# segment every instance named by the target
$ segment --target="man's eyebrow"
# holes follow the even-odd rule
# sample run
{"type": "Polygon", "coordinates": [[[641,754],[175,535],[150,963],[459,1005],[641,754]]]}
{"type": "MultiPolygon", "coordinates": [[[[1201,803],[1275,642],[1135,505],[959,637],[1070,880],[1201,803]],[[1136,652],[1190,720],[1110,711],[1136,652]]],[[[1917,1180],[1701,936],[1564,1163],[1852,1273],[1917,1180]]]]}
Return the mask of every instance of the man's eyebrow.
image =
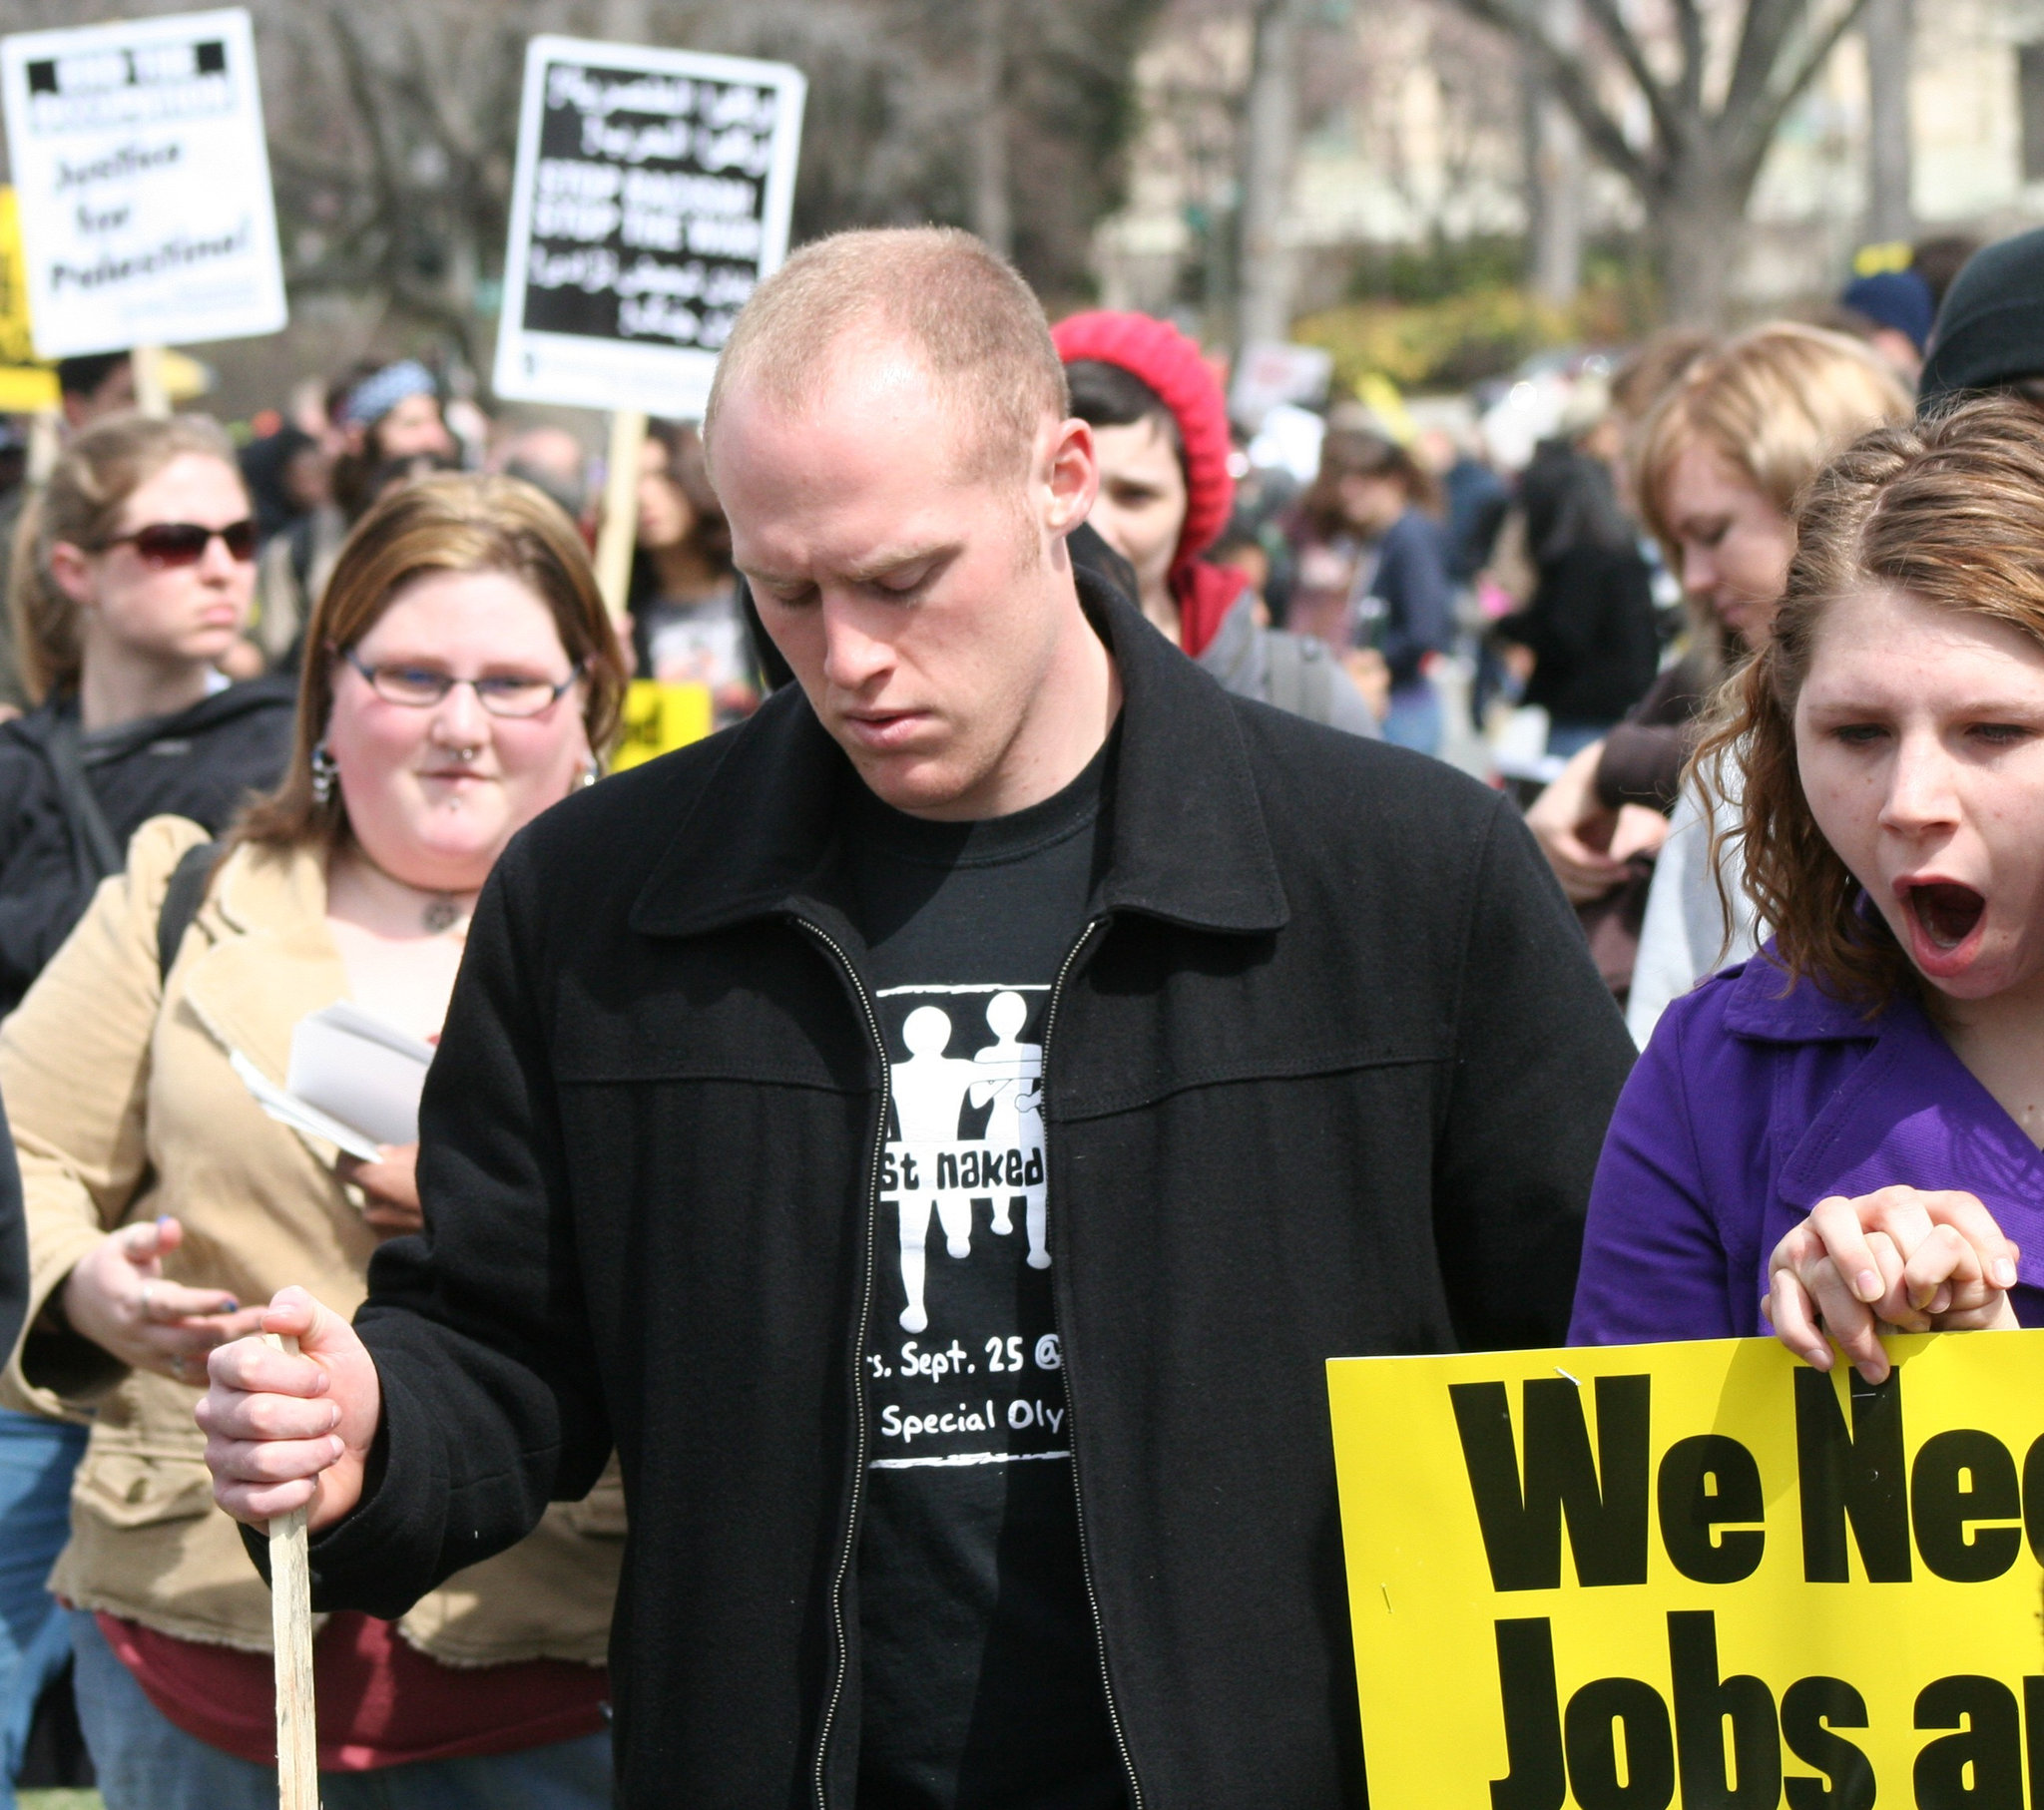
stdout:
{"type": "Polygon", "coordinates": [[[913,565],[928,563],[953,555],[958,551],[958,543],[939,543],[927,545],[885,549],[844,569],[844,576],[855,583],[866,583],[913,565]]]}

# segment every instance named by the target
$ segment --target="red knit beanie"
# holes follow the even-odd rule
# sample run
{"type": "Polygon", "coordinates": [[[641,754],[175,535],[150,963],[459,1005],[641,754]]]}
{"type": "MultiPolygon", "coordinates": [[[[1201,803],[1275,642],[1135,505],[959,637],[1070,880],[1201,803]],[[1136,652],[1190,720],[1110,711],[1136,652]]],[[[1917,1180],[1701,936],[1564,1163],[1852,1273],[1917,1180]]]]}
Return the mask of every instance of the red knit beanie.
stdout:
{"type": "Polygon", "coordinates": [[[1167,321],[1137,312],[1094,310],[1070,316],[1052,327],[1053,340],[1064,364],[1093,359],[1130,371],[1155,391],[1177,421],[1187,479],[1188,508],[1172,567],[1172,589],[1180,601],[1183,621],[1182,644],[1195,655],[1202,651],[1245,582],[1238,575],[1198,566],[1198,557],[1219,536],[1233,511],[1235,485],[1228,469],[1232,444],[1225,398],[1197,343],[1167,321]],[[1210,573],[1226,584],[1207,582],[1210,573]]]}

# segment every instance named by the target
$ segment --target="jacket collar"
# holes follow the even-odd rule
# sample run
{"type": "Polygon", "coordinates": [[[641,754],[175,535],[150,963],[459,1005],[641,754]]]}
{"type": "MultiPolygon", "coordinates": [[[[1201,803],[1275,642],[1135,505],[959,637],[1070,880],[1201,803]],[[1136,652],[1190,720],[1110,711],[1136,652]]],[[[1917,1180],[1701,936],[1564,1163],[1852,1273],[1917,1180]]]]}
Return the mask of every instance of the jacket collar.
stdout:
{"type": "Polygon", "coordinates": [[[280,1085],[286,1076],[292,1030],[302,1017],[348,996],[347,975],[325,921],[326,895],[323,851],[309,847],[280,851],[243,843],[224,861],[201,918],[216,914],[230,934],[214,936],[209,947],[179,971],[184,1000],[217,1042],[230,1051],[240,1050],[280,1085]]]}
{"type": "MultiPolygon", "coordinates": [[[[1080,571],[1080,600],[1118,667],[1123,690],[1121,746],[1106,813],[1112,854],[1092,900],[1092,916],[1135,911],[1194,928],[1251,935],[1280,929],[1289,915],[1242,734],[1229,697],[1109,586],[1080,571]]],[[[633,929],[653,935],[690,936],[764,915],[830,911],[827,876],[837,852],[839,787],[853,779],[850,763],[816,718],[797,686],[787,684],[730,738],[719,765],[653,870],[630,915],[633,929]]]]}
{"type": "MultiPolygon", "coordinates": [[[[160,739],[201,734],[251,712],[295,707],[295,684],[288,677],[273,675],[226,685],[181,710],[125,724],[126,734],[104,732],[95,746],[97,759],[119,759],[160,739]]],[[[11,722],[11,734],[39,750],[46,749],[62,723],[77,723],[80,715],[76,692],[50,697],[11,722]]]]}
{"type": "Polygon", "coordinates": [[[1766,1042],[1802,1043],[1846,1040],[1863,1042],[1877,1037],[1893,1009],[1889,1007],[1869,1016],[1862,1007],[1836,998],[1808,979],[1791,980],[1777,958],[1773,939],[1737,972],[1725,1013],[1725,1026],[1737,1036],[1766,1042]]]}
{"type": "Polygon", "coordinates": [[[1900,996],[1872,1017],[1803,981],[1785,994],[1786,976],[1765,950],[1738,976],[1726,1015],[1727,1027],[1742,1037],[1787,1044],[1854,1042],[1871,1046],[1837,1083],[1805,1126],[1790,1129],[1778,1183],[1783,1202],[1801,1213],[1835,1193],[1855,1197],[1895,1183],[1929,1189],[1962,1189],[1978,1196],[2022,1250],[2018,1272],[2025,1283],[2044,1286],[2044,1155],[1959,1059],[1914,996],[1900,996]]]}

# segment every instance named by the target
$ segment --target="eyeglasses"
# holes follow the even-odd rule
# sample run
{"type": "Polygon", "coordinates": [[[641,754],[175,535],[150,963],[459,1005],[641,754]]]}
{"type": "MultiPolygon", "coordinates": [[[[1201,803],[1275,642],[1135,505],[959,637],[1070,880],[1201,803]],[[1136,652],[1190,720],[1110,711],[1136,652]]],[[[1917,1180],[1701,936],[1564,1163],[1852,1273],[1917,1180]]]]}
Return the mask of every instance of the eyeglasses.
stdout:
{"type": "Polygon", "coordinates": [[[192,566],[202,561],[213,538],[220,538],[232,558],[239,563],[253,562],[256,549],[256,529],[254,520],[246,518],[218,529],[194,523],[156,523],[107,542],[108,547],[131,543],[144,563],[155,570],[192,566]]]}
{"type": "Polygon", "coordinates": [[[559,699],[583,674],[583,663],[577,663],[567,679],[557,683],[535,677],[496,675],[464,679],[433,669],[400,664],[367,666],[352,649],[343,651],[343,658],[367,680],[378,696],[399,706],[429,708],[444,700],[456,685],[470,684],[484,710],[500,718],[524,718],[539,715],[559,699]]]}

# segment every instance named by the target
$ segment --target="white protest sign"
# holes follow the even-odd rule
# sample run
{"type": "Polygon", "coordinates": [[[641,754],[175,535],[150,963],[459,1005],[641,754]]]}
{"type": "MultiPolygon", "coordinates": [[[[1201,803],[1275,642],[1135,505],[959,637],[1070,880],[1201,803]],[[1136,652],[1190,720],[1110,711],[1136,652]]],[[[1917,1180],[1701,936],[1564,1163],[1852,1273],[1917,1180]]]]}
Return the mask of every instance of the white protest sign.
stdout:
{"type": "Polygon", "coordinates": [[[1322,348],[1285,343],[1258,342],[1245,347],[1237,363],[1229,404],[1233,418],[1256,431],[1274,408],[1288,405],[1316,406],[1326,398],[1332,370],[1332,354],[1322,348]]]}
{"type": "Polygon", "coordinates": [[[680,417],[701,415],[720,350],[745,299],[784,257],[806,81],[791,65],[542,35],[528,47],[494,387],[504,397],[680,417]]]}
{"type": "Polygon", "coordinates": [[[0,41],[0,88],[26,257],[35,347],[44,358],[261,334],[281,329],[287,319],[249,12],[237,9],[12,35],[0,41]]]}

